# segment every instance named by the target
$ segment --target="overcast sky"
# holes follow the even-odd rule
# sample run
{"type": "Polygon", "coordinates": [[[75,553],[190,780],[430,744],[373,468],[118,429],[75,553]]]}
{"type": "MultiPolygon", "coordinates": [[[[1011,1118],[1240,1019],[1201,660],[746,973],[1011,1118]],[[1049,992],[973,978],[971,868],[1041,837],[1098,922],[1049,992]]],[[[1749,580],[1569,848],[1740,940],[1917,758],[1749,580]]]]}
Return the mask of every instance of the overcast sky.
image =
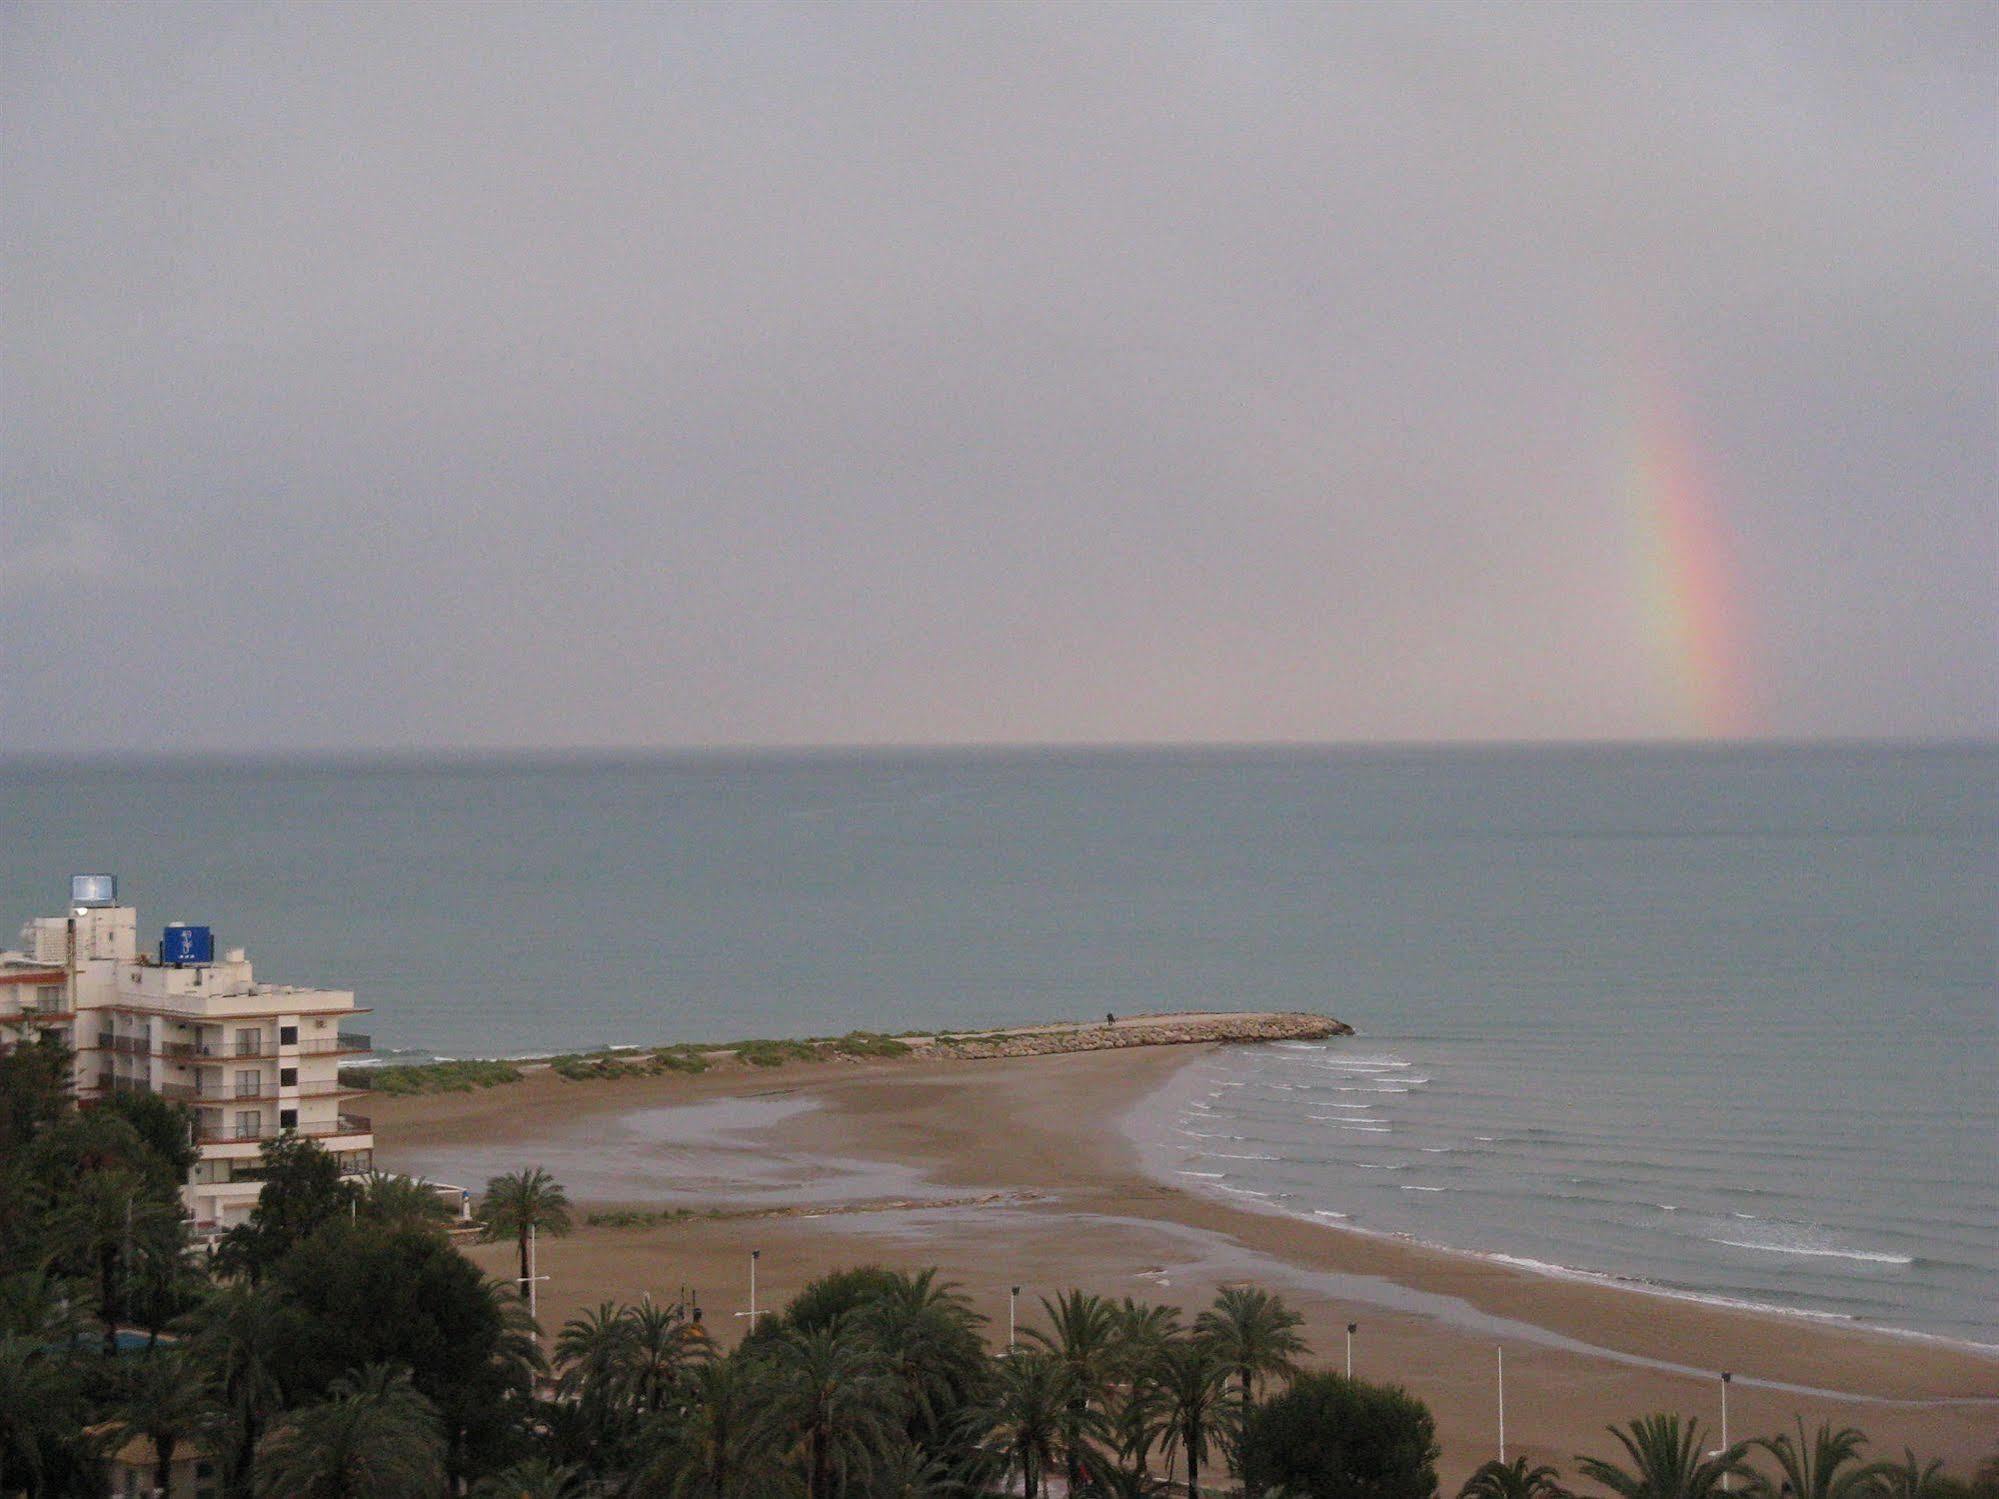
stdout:
{"type": "Polygon", "coordinates": [[[1750,731],[1793,737],[1999,733],[1999,358],[1994,6],[1559,6],[1478,7],[6,6],[0,421],[0,751],[1661,737],[1695,731],[1648,625],[1630,439],[1664,391],[1722,525],[1750,731]]]}

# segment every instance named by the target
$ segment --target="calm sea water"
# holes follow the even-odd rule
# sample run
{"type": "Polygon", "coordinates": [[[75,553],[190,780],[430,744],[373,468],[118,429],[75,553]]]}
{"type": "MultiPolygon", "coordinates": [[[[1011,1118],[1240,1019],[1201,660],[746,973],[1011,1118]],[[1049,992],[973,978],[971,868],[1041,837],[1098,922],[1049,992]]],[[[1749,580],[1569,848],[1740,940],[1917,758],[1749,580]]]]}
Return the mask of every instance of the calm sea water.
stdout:
{"type": "Polygon", "coordinates": [[[1991,1343],[1999,1333],[1999,748],[1981,747],[870,755],[563,762],[0,765],[0,923],[60,909],[70,871],[115,870],[148,929],[171,919],[210,922],[272,979],[351,986],[371,1005],[378,1047],[448,1055],[511,1054],[612,1043],[946,1026],[1207,1006],[1301,1008],[1339,1014],[1364,1032],[1347,1043],[1225,1052],[1191,1070],[1163,1106],[1164,1169],[1277,1209],[1467,1248],[1991,1343]]]}

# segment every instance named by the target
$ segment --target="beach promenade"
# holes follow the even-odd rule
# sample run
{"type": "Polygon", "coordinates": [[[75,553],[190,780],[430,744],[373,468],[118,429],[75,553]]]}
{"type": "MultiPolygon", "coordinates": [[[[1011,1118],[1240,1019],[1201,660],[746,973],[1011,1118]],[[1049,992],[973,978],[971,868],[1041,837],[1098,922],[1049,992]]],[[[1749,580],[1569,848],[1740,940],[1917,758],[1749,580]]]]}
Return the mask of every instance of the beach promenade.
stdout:
{"type": "MultiPolygon", "coordinates": [[[[1495,1261],[1235,1207],[1149,1176],[1133,1133],[1146,1097],[1214,1043],[1168,1027],[1170,1045],[1136,1041],[1149,1020],[1133,1019],[1079,1051],[1095,1026],[1021,1028],[1000,1043],[1028,1053],[968,1056],[929,1046],[901,1059],[714,1068],[706,1073],[573,1082],[545,1071],[493,1090],[380,1100],[374,1108],[382,1165],[478,1187],[488,1174],[540,1163],[566,1183],[579,1208],[576,1234],[541,1245],[543,1324],[550,1328],[595,1302],[696,1288],[708,1323],[726,1343],[744,1325],[750,1249],[759,1249],[759,1298],[768,1309],[826,1270],[862,1262],[940,1266],[990,1319],[989,1336],[1006,1339],[1009,1286],[1018,1285],[1021,1323],[1039,1318],[1038,1297],[1071,1286],[1195,1309],[1227,1283],[1257,1282],[1299,1307],[1318,1363],[1342,1368],[1352,1323],[1355,1373],[1405,1384],[1435,1410],[1444,1447],[1441,1476],[1449,1488],[1497,1448],[1499,1349],[1504,1349],[1508,1451],[1570,1466],[1574,1453],[1609,1450],[1605,1424],[1661,1408],[1719,1422],[1720,1370],[1731,1370],[1730,1436],[1774,1431],[1798,1415],[1862,1427],[1884,1457],[1909,1445],[1965,1471],[1988,1454],[1999,1422],[1999,1354],[1535,1273],[1495,1261]],[[1069,1038],[1037,1055],[1032,1038],[1069,1038]]],[[[1232,1036],[1247,1017],[1181,1017],[1232,1036]]],[[[489,1271],[504,1272],[506,1245],[472,1250],[489,1271]]]]}

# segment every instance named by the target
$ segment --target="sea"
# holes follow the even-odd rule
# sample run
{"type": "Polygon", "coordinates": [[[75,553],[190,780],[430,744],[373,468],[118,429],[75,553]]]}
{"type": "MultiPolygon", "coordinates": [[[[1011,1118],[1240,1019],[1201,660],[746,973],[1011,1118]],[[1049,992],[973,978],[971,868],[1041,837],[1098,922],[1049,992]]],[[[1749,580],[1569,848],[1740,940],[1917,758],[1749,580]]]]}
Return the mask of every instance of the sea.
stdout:
{"type": "Polygon", "coordinates": [[[1155,1167],[1181,1185],[1344,1230],[1394,1234],[1527,1265],[1976,1343],[1999,1340],[1999,745],[1963,744],[701,754],[562,758],[0,761],[0,930],[62,908],[71,872],[114,872],[147,931],[172,919],[213,925],[220,946],[247,946],[261,978],[356,989],[381,1057],[522,1056],[605,1045],[975,1026],[1187,1008],[1307,1009],[1351,1022],[1354,1038],[1203,1053],[1150,1108],[1155,1167]]]}

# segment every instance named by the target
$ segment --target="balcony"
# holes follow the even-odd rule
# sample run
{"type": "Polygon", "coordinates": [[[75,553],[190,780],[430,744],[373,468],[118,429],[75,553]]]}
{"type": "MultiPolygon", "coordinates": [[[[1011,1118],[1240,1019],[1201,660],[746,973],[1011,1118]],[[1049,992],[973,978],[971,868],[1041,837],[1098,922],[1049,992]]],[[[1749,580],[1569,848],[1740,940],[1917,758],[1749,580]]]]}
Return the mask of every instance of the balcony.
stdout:
{"type": "Polygon", "coordinates": [[[366,1054],[372,1051],[371,1037],[366,1033],[341,1032],[334,1038],[316,1038],[300,1041],[296,1049],[300,1055],[366,1054]]]}
{"type": "Polygon", "coordinates": [[[372,1132],[370,1116],[341,1112],[334,1121],[314,1121],[305,1123],[288,1132],[275,1127],[251,1129],[240,1124],[198,1125],[194,1133],[197,1143],[207,1144],[260,1142],[277,1139],[284,1133],[293,1133],[307,1137],[328,1137],[372,1132]]]}
{"type": "Polygon", "coordinates": [[[75,1011],[50,1007],[30,1006],[12,1010],[0,1010],[0,1025],[18,1026],[38,1024],[67,1022],[74,1019],[75,1011]]]}

